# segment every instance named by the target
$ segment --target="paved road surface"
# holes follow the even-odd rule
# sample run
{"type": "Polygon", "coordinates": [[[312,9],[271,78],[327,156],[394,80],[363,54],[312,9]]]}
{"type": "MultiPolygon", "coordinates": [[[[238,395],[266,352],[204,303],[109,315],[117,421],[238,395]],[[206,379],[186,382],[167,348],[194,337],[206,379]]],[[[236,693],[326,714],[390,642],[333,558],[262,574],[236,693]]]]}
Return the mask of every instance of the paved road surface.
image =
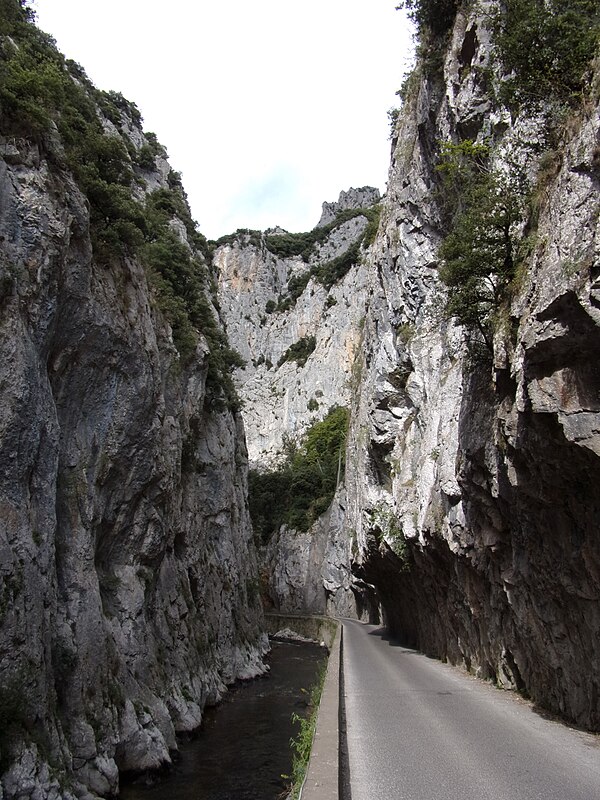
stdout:
{"type": "Polygon", "coordinates": [[[600,737],[585,734],[539,716],[523,700],[389,640],[381,627],[344,619],[344,672],[347,732],[352,800],[600,800],[600,737]]]}

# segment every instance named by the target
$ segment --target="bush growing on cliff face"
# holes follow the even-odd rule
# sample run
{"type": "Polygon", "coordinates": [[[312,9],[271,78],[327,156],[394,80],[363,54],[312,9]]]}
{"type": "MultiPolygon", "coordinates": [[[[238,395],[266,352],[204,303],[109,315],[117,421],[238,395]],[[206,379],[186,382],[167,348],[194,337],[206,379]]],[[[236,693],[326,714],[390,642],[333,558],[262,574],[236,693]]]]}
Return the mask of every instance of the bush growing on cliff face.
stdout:
{"type": "Polygon", "coordinates": [[[371,222],[374,215],[379,213],[377,206],[373,208],[347,209],[339,212],[333,221],[321,227],[317,227],[310,231],[301,233],[272,234],[266,237],[265,241],[267,249],[275,255],[285,258],[301,255],[304,260],[308,261],[314,250],[316,244],[324,242],[333,230],[348,220],[361,216],[365,217],[371,222]]]}
{"type": "Polygon", "coordinates": [[[450,228],[458,214],[463,212],[470,202],[470,193],[473,187],[477,185],[489,174],[490,146],[485,143],[478,143],[466,138],[458,143],[446,142],[439,142],[439,153],[436,166],[436,172],[440,179],[437,195],[444,217],[443,221],[446,228],[450,228]]]}
{"type": "Polygon", "coordinates": [[[295,361],[302,368],[305,364],[309,357],[315,349],[316,345],[316,336],[305,336],[294,343],[283,353],[278,362],[278,367],[288,361],[295,361]]]}
{"type": "Polygon", "coordinates": [[[554,99],[570,103],[578,103],[584,84],[584,75],[598,46],[600,34],[600,5],[597,0],[505,0],[492,16],[492,27],[497,55],[508,77],[502,82],[501,97],[511,107],[536,104],[554,99]]]}
{"type": "Polygon", "coordinates": [[[337,485],[344,475],[344,452],[349,420],[349,411],[341,407],[333,407],[324,420],[311,426],[299,446],[289,445],[286,449],[285,460],[279,468],[265,472],[249,471],[249,506],[255,533],[265,543],[284,523],[299,531],[306,531],[310,526],[330,505],[337,485]]]}
{"type": "Polygon", "coordinates": [[[515,274],[517,250],[524,216],[525,196],[525,183],[516,167],[512,172],[501,172],[489,166],[489,147],[467,140],[455,145],[448,143],[442,145],[438,169],[442,176],[441,198],[447,214],[448,233],[437,252],[441,261],[439,275],[448,288],[447,314],[469,330],[477,330],[490,349],[492,345],[492,325],[496,312],[506,298],[508,289],[515,274]]]}
{"type": "MultiPolygon", "coordinates": [[[[446,235],[439,251],[441,262],[439,274],[448,288],[447,314],[470,330],[477,330],[488,346],[492,346],[492,328],[499,309],[507,300],[516,269],[527,211],[528,190],[520,169],[504,155],[502,167],[495,169],[490,166],[491,152],[487,145],[466,140],[457,144],[442,144],[437,168],[441,178],[438,194],[446,235]]],[[[596,0],[504,0],[490,17],[496,56],[508,77],[501,83],[500,98],[513,110],[557,102],[564,106],[573,105],[581,101],[586,71],[598,46],[600,38],[600,6],[596,0]]]]}
{"type": "Polygon", "coordinates": [[[371,510],[371,525],[370,529],[379,544],[381,539],[385,539],[391,549],[398,559],[400,571],[405,572],[410,570],[411,561],[410,550],[400,521],[392,509],[387,506],[384,502],[380,502],[371,510]]]}
{"type": "Polygon", "coordinates": [[[334,258],[314,265],[305,271],[291,277],[288,282],[287,293],[281,296],[277,305],[273,310],[280,312],[289,310],[304,291],[312,276],[322,285],[328,289],[341,280],[359,260],[362,248],[367,248],[373,243],[378,229],[381,211],[381,206],[378,204],[370,208],[348,209],[339,213],[333,222],[309,232],[297,234],[274,235],[266,238],[267,249],[282,257],[291,257],[300,254],[306,262],[314,253],[316,244],[324,241],[334,229],[348,220],[361,216],[366,218],[367,224],[363,232],[345,252],[334,258]]]}
{"type": "Polygon", "coordinates": [[[470,201],[465,209],[456,219],[452,230],[440,246],[439,255],[443,262],[438,273],[448,288],[447,313],[460,324],[479,331],[487,345],[491,348],[491,325],[493,317],[506,296],[506,292],[515,274],[515,260],[523,209],[522,201],[510,180],[492,173],[471,190],[470,201]]]}
{"type": "Polygon", "coordinates": [[[102,261],[134,251],[143,241],[143,206],[132,196],[131,185],[133,177],[132,163],[125,138],[118,134],[106,135],[97,112],[97,107],[119,123],[121,110],[134,120],[141,120],[138,109],[116,93],[103,93],[94,88],[81,67],[66,59],[57,50],[53,39],[32,25],[32,15],[24,5],[16,0],[0,0],[0,116],[2,133],[36,141],[47,155],[50,163],[56,169],[69,168],[90,203],[91,236],[96,257],[102,261]],[[58,130],[65,151],[56,147],[52,133],[53,123],[58,130]]]}

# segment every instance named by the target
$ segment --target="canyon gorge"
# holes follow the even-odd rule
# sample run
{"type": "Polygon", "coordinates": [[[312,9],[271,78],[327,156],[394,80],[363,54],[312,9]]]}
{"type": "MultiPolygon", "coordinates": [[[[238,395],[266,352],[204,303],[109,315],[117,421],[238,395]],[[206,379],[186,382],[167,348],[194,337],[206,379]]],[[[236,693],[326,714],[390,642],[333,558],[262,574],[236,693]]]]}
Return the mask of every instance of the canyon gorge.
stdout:
{"type": "Polygon", "coordinates": [[[390,169],[386,194],[372,187],[345,188],[309,233],[241,230],[211,243],[196,229],[180,179],[153,134],[144,133],[137,107],[118,94],[101,92],[36,28],[24,2],[0,0],[0,227],[0,765],[0,800],[88,799],[118,795],[119,776],[166,767],[177,749],[177,736],[198,729],[205,707],[216,704],[231,683],[264,674],[268,646],[263,608],[381,621],[404,643],[525,696],[542,708],[588,730],[600,731],[600,366],[600,71],[597,8],[580,0],[594,46],[575,77],[540,86],[535,102],[509,26],[512,3],[410,3],[422,44],[392,120],[390,169]],[[25,94],[26,72],[38,75],[32,103],[25,94]],[[270,517],[276,498],[293,504],[270,517]]]}

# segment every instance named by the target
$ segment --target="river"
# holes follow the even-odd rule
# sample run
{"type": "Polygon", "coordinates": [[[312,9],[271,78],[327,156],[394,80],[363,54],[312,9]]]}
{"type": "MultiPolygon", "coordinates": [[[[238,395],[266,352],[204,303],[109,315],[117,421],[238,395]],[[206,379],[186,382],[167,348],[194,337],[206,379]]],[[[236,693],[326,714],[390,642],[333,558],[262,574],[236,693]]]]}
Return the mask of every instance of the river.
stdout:
{"type": "Polygon", "coordinates": [[[319,668],[326,660],[326,650],[314,644],[287,642],[272,642],[272,650],[267,659],[271,669],[267,676],[234,687],[217,707],[206,711],[201,728],[196,738],[180,745],[180,758],[168,774],[159,778],[151,787],[135,783],[122,785],[120,797],[124,800],[233,800],[276,800],[284,796],[290,781],[281,775],[290,775],[292,757],[289,741],[297,732],[297,725],[292,722],[292,714],[304,715],[307,708],[308,692],[317,679],[319,668]]]}

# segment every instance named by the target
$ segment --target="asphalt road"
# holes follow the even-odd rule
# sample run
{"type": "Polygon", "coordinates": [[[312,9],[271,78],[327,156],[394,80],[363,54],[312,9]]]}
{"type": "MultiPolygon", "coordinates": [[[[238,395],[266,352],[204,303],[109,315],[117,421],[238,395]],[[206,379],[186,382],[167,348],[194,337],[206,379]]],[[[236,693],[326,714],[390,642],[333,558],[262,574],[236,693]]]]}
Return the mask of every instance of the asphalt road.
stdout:
{"type": "Polygon", "coordinates": [[[380,627],[344,619],[344,686],[351,800],[600,800],[600,737],[586,734],[540,716],[522,699],[396,643],[380,627]]]}

